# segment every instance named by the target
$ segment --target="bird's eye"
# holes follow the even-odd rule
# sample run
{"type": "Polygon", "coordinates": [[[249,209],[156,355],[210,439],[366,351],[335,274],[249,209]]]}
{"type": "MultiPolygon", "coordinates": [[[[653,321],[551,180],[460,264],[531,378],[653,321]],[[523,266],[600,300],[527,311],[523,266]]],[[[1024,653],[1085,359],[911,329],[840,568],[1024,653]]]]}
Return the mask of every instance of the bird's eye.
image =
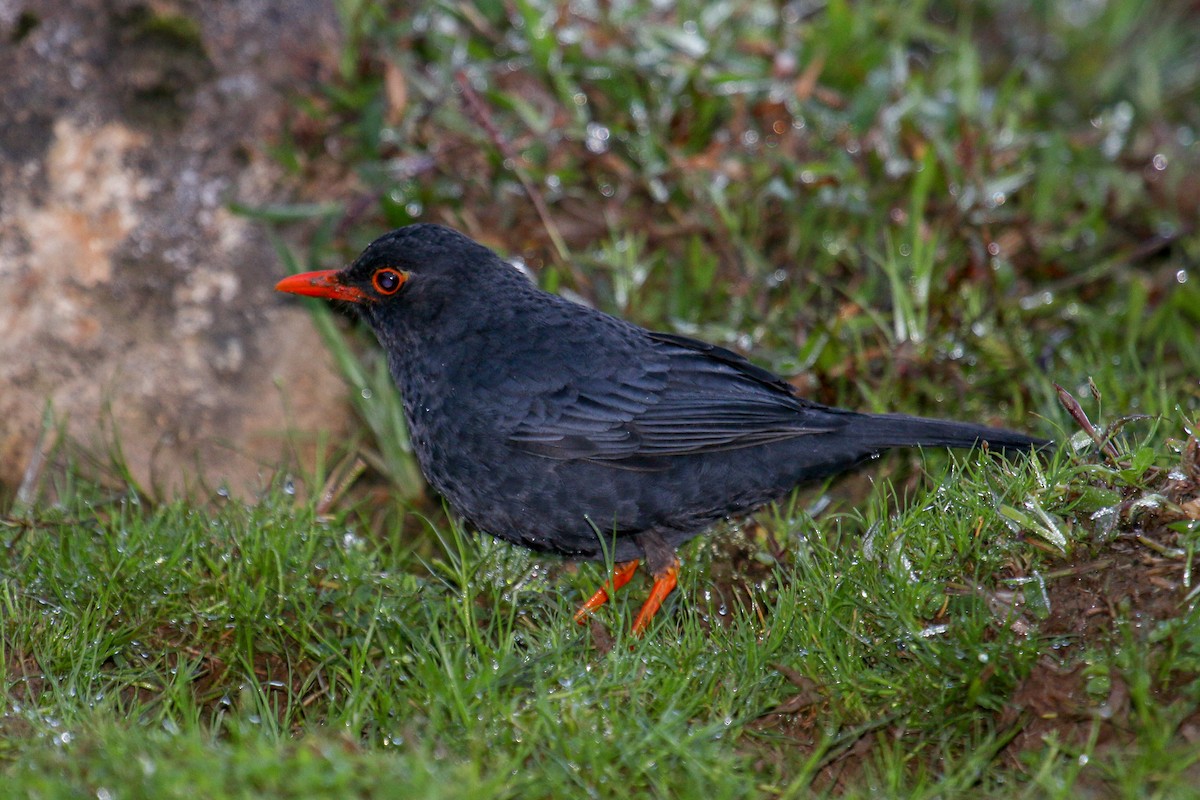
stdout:
{"type": "Polygon", "coordinates": [[[385,268],[376,271],[372,278],[372,283],[375,290],[382,295],[391,295],[398,291],[401,286],[405,281],[407,276],[406,274],[391,268],[385,268]]]}

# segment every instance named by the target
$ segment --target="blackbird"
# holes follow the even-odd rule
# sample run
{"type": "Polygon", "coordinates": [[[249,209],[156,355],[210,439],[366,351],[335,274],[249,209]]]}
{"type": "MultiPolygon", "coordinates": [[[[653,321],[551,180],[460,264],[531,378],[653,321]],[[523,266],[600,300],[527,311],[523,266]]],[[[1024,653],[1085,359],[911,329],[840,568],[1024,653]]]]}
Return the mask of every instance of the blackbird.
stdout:
{"type": "MultiPolygon", "coordinates": [[[[797,484],[829,476],[894,447],[940,447],[1027,450],[1049,444],[1046,440],[999,428],[896,414],[864,414],[807,401],[780,377],[727,349],[677,334],[654,332],[542,290],[490,249],[447,227],[417,223],[375,239],[347,268],[294,275],[279,282],[276,290],[353,303],[381,343],[400,393],[415,454],[427,480],[472,527],[524,547],[580,559],[613,559],[612,590],[627,583],[643,559],[655,582],[632,627],[640,635],[676,584],[679,567],[675,549],[721,519],[744,514],[789,492],[797,484]]],[[[604,587],[578,610],[580,622],[609,598],[604,587]]]]}

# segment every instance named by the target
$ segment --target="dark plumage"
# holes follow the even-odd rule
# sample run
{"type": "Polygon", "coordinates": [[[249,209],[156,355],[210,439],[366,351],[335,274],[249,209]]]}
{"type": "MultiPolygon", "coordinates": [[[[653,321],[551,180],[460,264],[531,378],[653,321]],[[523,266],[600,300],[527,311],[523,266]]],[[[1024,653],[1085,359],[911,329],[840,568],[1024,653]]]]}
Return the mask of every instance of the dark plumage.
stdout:
{"type": "MultiPolygon", "coordinates": [[[[450,229],[435,225],[413,225],[381,236],[345,270],[311,273],[282,280],[280,290],[353,302],[379,338],[402,396],[416,456],[429,483],[477,529],[523,546],[577,558],[629,561],[646,558],[659,583],[674,585],[674,549],[720,519],[746,513],[803,483],[841,471],[888,448],[907,446],[971,447],[985,440],[992,449],[1031,449],[1047,442],[1021,433],[972,424],[895,415],[860,414],[801,399],[787,382],[729,350],[677,335],[653,332],[541,290],[487,248],[450,229]]],[[[658,605],[638,619],[639,631],[658,605]]],[[[671,588],[656,586],[663,597],[671,588]]]]}

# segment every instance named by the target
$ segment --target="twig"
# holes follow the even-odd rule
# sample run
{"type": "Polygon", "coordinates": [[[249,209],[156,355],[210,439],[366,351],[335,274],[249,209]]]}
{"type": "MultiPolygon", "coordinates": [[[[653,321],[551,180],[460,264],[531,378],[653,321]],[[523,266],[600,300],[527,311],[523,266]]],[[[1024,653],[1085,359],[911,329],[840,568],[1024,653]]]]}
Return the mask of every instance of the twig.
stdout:
{"type": "Polygon", "coordinates": [[[1076,422],[1093,440],[1100,449],[1111,459],[1114,464],[1119,466],[1119,454],[1115,447],[1109,439],[1100,433],[1090,421],[1078,401],[1060,385],[1055,382],[1055,387],[1060,403],[1076,422]]]}
{"type": "Polygon", "coordinates": [[[336,471],[329,476],[321,492],[315,510],[316,517],[322,517],[328,514],[334,505],[365,470],[367,465],[361,457],[355,456],[353,462],[342,478],[338,478],[336,471]]]}
{"type": "Polygon", "coordinates": [[[586,287],[590,284],[571,262],[569,251],[555,223],[551,217],[543,195],[521,166],[519,156],[494,123],[487,105],[471,85],[465,71],[456,72],[456,79],[468,110],[486,132],[505,160],[509,162],[535,209],[554,247],[558,259],[570,272],[579,287],[586,287]]]}
{"type": "Polygon", "coordinates": [[[57,431],[54,427],[50,405],[48,403],[42,416],[42,424],[21,481],[14,499],[13,509],[16,514],[25,514],[32,508],[40,489],[41,480],[49,457],[56,447],[58,442],[57,431]]]}

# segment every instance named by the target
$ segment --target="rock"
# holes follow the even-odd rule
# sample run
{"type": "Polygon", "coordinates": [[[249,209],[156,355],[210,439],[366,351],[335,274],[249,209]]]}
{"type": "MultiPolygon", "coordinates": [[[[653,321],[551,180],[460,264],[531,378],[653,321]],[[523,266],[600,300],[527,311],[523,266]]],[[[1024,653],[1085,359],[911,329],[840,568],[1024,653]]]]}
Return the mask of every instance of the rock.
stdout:
{"type": "Polygon", "coordinates": [[[340,430],[350,421],[344,387],[302,307],[277,297],[271,288],[284,269],[260,226],[227,210],[231,201],[253,205],[287,200],[286,176],[258,144],[271,139],[288,107],[288,94],[334,59],[339,35],[331,3],[303,1],[239,0],[235,3],[99,0],[0,0],[0,212],[0,485],[0,497],[19,485],[35,449],[47,402],[73,438],[105,461],[116,441],[138,482],[172,493],[189,486],[226,484],[235,493],[248,495],[264,486],[293,450],[287,431],[340,430]]]}

